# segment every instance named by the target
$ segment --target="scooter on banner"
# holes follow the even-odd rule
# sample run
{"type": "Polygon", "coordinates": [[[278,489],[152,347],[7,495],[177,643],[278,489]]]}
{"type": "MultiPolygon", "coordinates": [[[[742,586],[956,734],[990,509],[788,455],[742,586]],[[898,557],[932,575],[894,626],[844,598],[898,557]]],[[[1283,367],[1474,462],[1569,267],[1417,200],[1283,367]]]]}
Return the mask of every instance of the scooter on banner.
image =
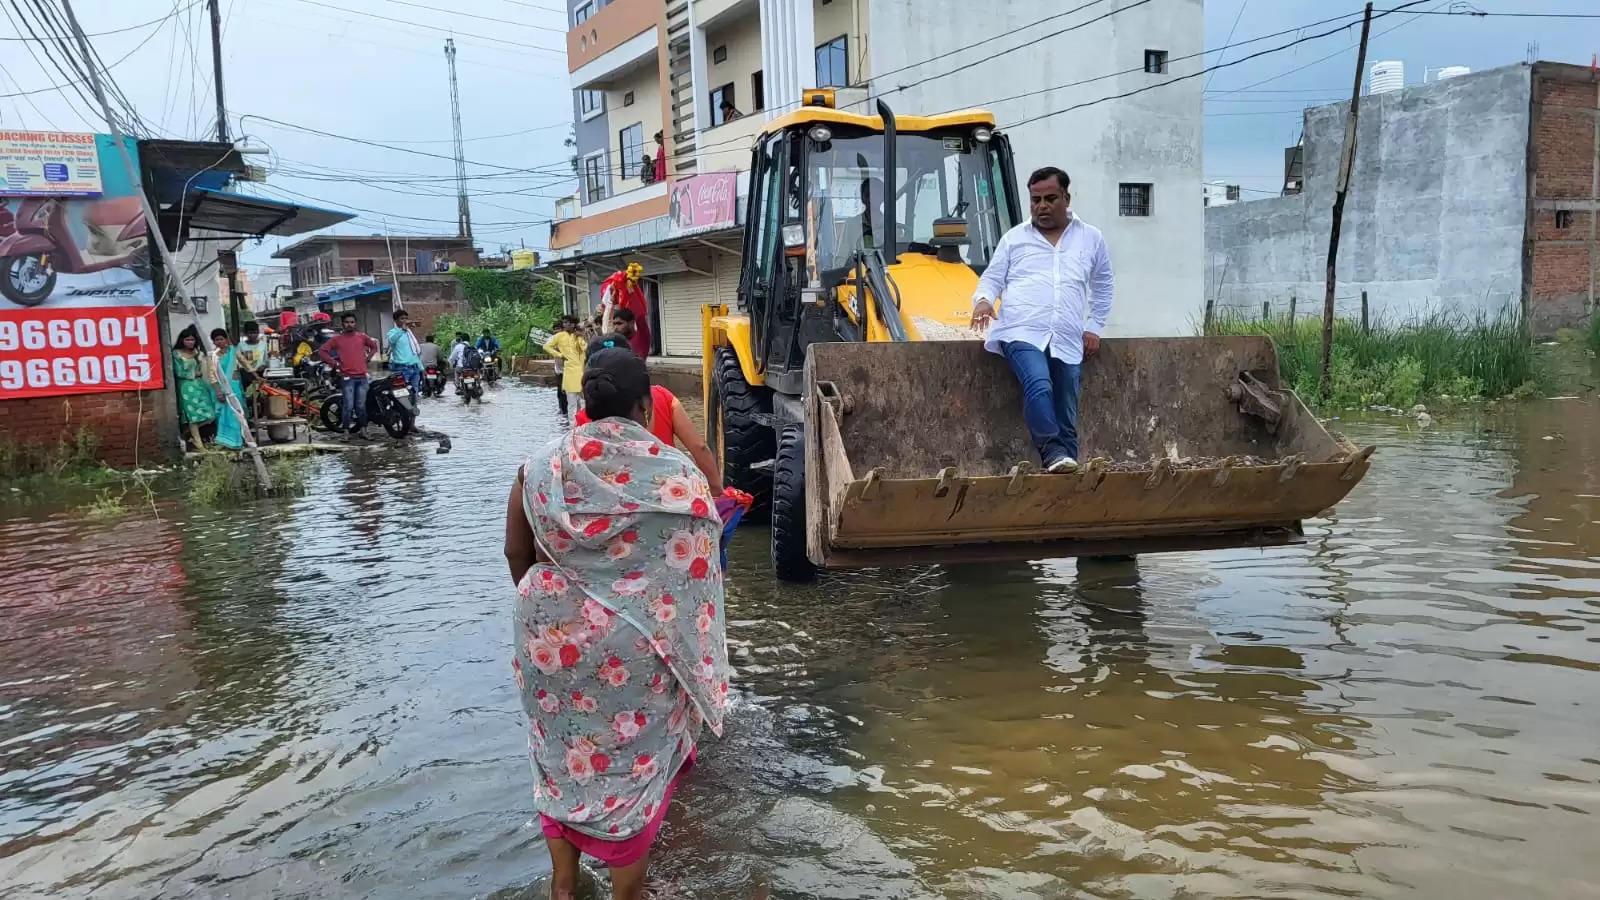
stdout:
{"type": "Polygon", "coordinates": [[[43,303],[52,293],[59,274],[85,274],[119,267],[129,269],[136,278],[150,281],[152,274],[148,230],[137,196],[110,198],[87,203],[81,216],[87,232],[87,247],[79,247],[69,224],[67,198],[54,197],[0,199],[0,294],[19,306],[32,307],[43,303]]]}

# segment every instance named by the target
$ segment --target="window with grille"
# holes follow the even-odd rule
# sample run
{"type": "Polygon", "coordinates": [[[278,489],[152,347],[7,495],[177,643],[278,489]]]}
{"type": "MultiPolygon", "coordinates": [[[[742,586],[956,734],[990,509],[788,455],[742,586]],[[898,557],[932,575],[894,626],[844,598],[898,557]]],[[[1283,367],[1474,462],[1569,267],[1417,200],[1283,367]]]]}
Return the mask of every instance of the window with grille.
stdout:
{"type": "Polygon", "coordinates": [[[713,64],[719,64],[725,62],[728,57],[728,51],[726,45],[719,45],[713,51],[713,64]]]}
{"type": "Polygon", "coordinates": [[[1144,56],[1144,69],[1147,73],[1158,74],[1164,74],[1168,72],[1168,51],[1161,50],[1147,49],[1144,56]]]}
{"type": "Polygon", "coordinates": [[[592,203],[602,201],[606,196],[606,184],[604,166],[604,152],[590,155],[582,160],[586,203],[592,203]]]}
{"type": "Polygon", "coordinates": [[[1119,187],[1119,216],[1152,216],[1152,185],[1148,183],[1121,183],[1119,187]]]}
{"type": "Polygon", "coordinates": [[[1559,209],[1555,211],[1555,227],[1558,229],[1566,229],[1571,227],[1572,221],[1572,211],[1568,209],[1559,209]]]}
{"type": "Polygon", "coordinates": [[[623,94],[622,107],[629,107],[633,105],[635,101],[635,95],[634,91],[628,91],[623,94]]]}
{"type": "Polygon", "coordinates": [[[624,179],[641,175],[643,156],[643,134],[642,123],[636,123],[618,131],[620,166],[620,176],[624,179]]]}
{"type": "Polygon", "coordinates": [[[816,47],[816,87],[848,87],[848,70],[847,37],[842,35],[816,47]]]}
{"type": "Polygon", "coordinates": [[[370,259],[357,259],[357,274],[362,276],[374,274],[374,260],[370,259]]]}

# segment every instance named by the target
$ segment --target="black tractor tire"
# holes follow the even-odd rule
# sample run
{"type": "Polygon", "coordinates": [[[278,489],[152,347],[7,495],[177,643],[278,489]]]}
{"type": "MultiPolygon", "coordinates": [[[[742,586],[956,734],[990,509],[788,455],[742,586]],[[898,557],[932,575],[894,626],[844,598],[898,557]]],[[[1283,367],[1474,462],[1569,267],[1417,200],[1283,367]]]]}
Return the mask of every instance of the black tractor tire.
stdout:
{"type": "Polygon", "coordinates": [[[783,427],[777,441],[776,460],[774,464],[771,515],[771,556],[775,574],[781,580],[791,582],[808,582],[816,579],[817,569],[807,555],[805,463],[804,429],[802,425],[792,424],[783,427]]]}
{"type": "Polygon", "coordinates": [[[771,395],[767,389],[753,387],[746,381],[736,354],[730,347],[716,349],[714,360],[712,410],[708,410],[708,425],[720,456],[725,484],[750,494],[754,499],[745,519],[760,522],[769,514],[773,483],[772,472],[752,466],[774,459],[776,452],[776,441],[773,429],[759,419],[772,413],[771,395]]]}

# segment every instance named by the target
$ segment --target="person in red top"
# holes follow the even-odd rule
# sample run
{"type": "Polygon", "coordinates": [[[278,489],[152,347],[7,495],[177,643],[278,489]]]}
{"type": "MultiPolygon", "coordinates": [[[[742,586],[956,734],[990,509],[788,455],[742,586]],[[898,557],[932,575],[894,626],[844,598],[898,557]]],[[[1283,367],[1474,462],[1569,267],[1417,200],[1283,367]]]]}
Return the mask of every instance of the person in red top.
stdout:
{"type": "MultiPolygon", "coordinates": [[[[647,303],[639,283],[643,270],[642,265],[636,262],[629,262],[625,270],[615,273],[604,281],[602,287],[602,304],[608,311],[613,308],[621,308],[631,310],[635,317],[635,329],[629,340],[629,346],[642,360],[649,357],[652,344],[647,303]]],[[[609,323],[604,327],[609,334],[609,323]]]]}
{"type": "MultiPolygon", "coordinates": [[[[703,437],[680,402],[671,391],[661,385],[651,385],[650,417],[646,427],[659,441],[670,447],[679,443],[695,462],[710,485],[712,496],[720,496],[723,492],[723,483],[716,460],[703,437]]],[[[612,334],[598,338],[588,345],[586,358],[592,358],[602,350],[626,347],[625,340],[621,335],[612,334]]],[[[591,422],[586,411],[580,410],[575,418],[574,428],[591,422]]]]}
{"type": "Polygon", "coordinates": [[[357,330],[357,318],[354,312],[345,312],[341,318],[341,331],[327,340],[317,352],[320,359],[336,368],[342,377],[341,388],[341,428],[347,435],[360,435],[367,422],[365,406],[369,387],[368,366],[371,357],[377,354],[379,346],[375,339],[357,330]]]}

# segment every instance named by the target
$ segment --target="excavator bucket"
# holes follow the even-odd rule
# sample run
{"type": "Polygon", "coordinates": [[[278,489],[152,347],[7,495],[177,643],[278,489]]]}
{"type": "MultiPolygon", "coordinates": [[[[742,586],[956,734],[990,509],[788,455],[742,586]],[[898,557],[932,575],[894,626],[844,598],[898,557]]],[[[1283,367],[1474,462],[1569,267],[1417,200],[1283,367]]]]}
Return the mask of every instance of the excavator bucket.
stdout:
{"type": "Polygon", "coordinates": [[[817,566],[840,568],[1071,556],[1102,556],[1303,542],[1302,520],[1332,508],[1365,476],[1374,447],[1358,449],[1325,429],[1295,395],[1281,387],[1275,349],[1266,337],[1107,339],[1084,366],[1079,419],[1081,467],[1074,474],[1042,474],[1023,420],[1020,387],[1004,360],[973,341],[814,344],[807,351],[805,397],[807,554],[817,566]]]}

